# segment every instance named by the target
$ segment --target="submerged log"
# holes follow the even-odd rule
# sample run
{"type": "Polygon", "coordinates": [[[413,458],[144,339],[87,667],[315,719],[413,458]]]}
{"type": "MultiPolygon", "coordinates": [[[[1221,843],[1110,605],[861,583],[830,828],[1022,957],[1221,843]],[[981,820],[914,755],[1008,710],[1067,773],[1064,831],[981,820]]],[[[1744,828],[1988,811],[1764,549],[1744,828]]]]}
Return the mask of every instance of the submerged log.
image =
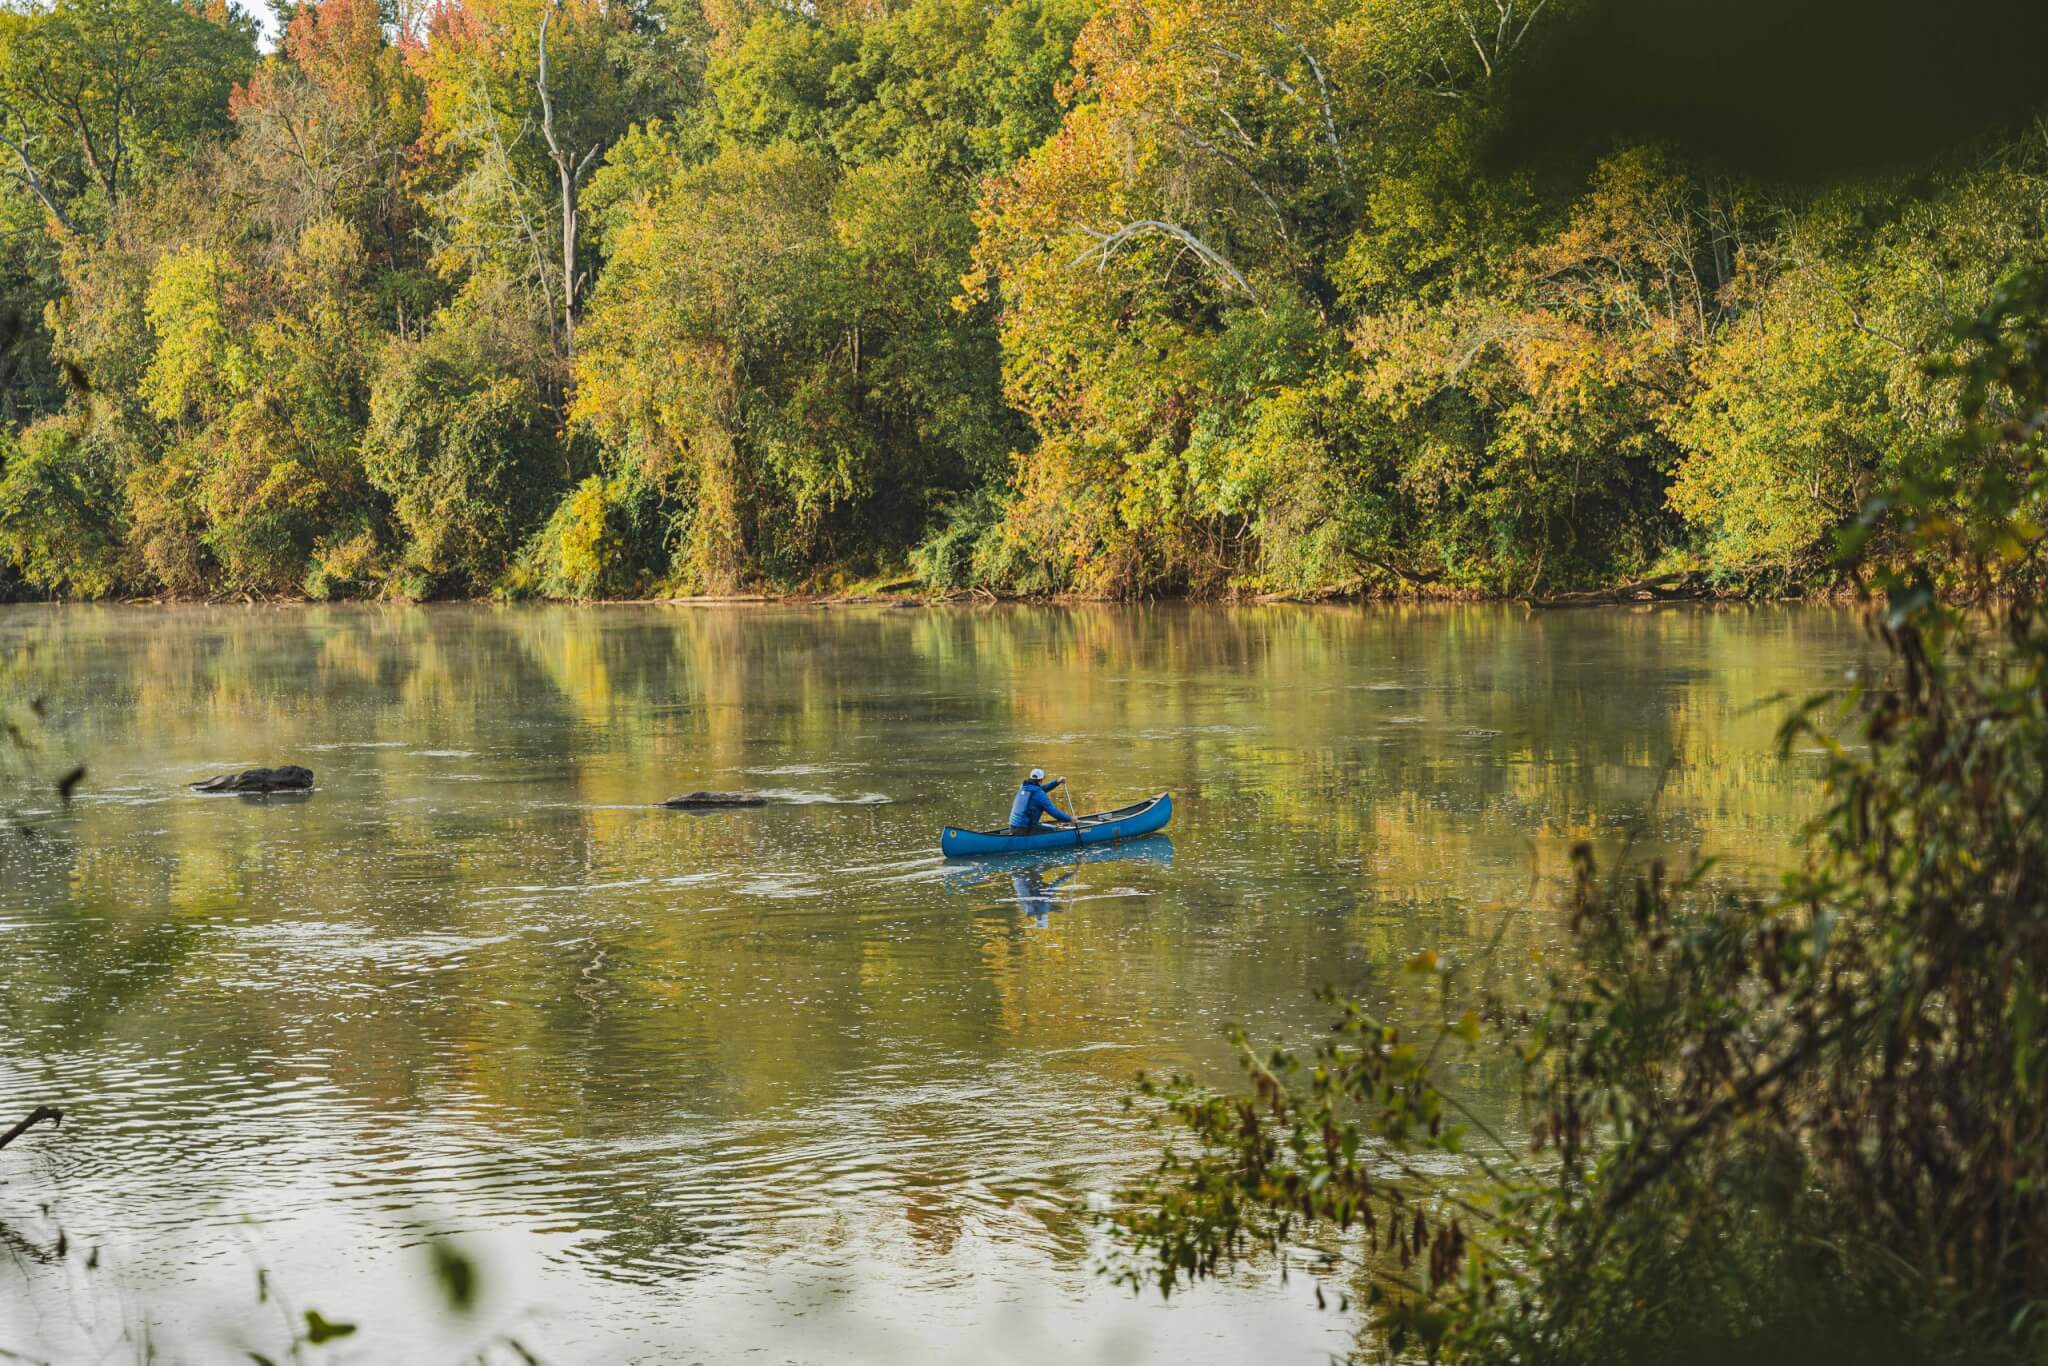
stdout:
{"type": "Polygon", "coordinates": [[[661,805],[670,808],[698,808],[753,807],[767,805],[767,799],[757,794],[744,792],[695,791],[665,800],[661,805]]]}
{"type": "Polygon", "coordinates": [[[255,768],[236,774],[222,775],[190,785],[195,791],[206,793],[261,793],[310,790],[315,785],[312,770],[297,766],[284,766],[277,768],[255,768]]]}
{"type": "Polygon", "coordinates": [[[61,1126],[64,1113],[57,1107],[42,1105],[35,1108],[26,1117],[0,1136],[0,1148],[6,1147],[36,1124],[47,1121],[61,1126]]]}

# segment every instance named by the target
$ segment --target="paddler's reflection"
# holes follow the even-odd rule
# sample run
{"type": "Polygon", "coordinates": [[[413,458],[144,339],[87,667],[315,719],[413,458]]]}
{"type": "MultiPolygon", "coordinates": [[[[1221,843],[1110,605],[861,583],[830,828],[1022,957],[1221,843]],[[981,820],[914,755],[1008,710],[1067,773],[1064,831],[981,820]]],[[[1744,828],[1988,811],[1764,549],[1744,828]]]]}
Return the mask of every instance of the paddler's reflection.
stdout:
{"type": "MultiPolygon", "coordinates": [[[[1063,852],[1058,858],[1041,855],[998,857],[966,862],[946,870],[943,882],[948,893],[993,892],[1007,882],[1015,905],[1029,916],[1034,927],[1046,927],[1052,911],[1071,906],[1086,895],[1087,883],[1079,880],[1084,870],[1102,878],[1107,868],[1087,865],[1122,865],[1135,871],[1137,865],[1171,867],[1173,852],[1171,840],[1163,835],[1063,852]]],[[[1152,889],[1141,882],[1135,887],[1104,881],[1103,894],[1124,896],[1149,894],[1152,889]]]]}
{"type": "Polygon", "coordinates": [[[1077,865],[1058,877],[1047,880],[1038,869],[1019,870],[1011,874],[1012,886],[1020,908],[1030,917],[1036,927],[1043,928],[1048,925],[1050,914],[1057,905],[1054,894],[1059,888],[1077,876],[1080,870],[1077,865]]]}

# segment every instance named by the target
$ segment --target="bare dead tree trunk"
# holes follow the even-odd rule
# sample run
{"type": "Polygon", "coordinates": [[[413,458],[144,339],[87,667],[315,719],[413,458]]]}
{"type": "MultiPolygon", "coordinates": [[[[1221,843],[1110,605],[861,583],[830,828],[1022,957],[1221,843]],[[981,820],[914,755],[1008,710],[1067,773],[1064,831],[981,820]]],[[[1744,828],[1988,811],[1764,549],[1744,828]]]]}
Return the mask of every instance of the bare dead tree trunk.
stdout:
{"type": "Polygon", "coordinates": [[[557,173],[561,220],[561,248],[564,344],[567,357],[573,361],[575,324],[582,283],[577,264],[578,204],[580,182],[600,148],[596,143],[583,151],[580,157],[559,139],[555,130],[554,105],[549,80],[548,29],[559,8],[560,0],[550,0],[541,17],[536,85],[542,105],[541,131],[557,173]]]}
{"type": "Polygon", "coordinates": [[[577,232],[577,200],[576,187],[565,164],[558,160],[558,173],[560,180],[562,270],[564,282],[564,327],[566,348],[569,356],[573,361],[577,292],[576,236],[577,232]]]}

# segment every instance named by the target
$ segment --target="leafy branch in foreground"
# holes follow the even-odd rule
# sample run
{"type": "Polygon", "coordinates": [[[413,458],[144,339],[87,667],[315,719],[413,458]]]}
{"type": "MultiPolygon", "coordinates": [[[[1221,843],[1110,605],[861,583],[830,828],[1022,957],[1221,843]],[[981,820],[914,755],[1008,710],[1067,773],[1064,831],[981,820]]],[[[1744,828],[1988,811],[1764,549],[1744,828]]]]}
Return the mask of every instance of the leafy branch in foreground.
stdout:
{"type": "Polygon", "coordinates": [[[1431,953],[1409,965],[1441,980],[1442,1014],[1421,1030],[1350,1002],[1312,1058],[1244,1051],[1250,1093],[1220,1097],[1179,1083],[1141,1086],[1192,1142],[1123,1195],[1110,1214],[1132,1256],[1125,1276],[1166,1288],[1223,1272],[1242,1257],[1333,1234],[1362,1265],[1383,1345],[1466,1362],[1721,1360],[1813,1351],[1868,1360],[2039,1360],[2048,1292],[2048,633],[2039,614],[2048,374],[2048,276],[2012,275],[1945,367],[1966,389],[1972,451],[1908,478],[1867,513],[1847,552],[1888,543],[1893,559],[1863,566],[1885,598],[1873,626],[1892,656],[1887,676],[1853,694],[1837,724],[1817,700],[1789,717],[1780,742],[1824,751],[1828,802],[1812,829],[1804,868],[1775,887],[1735,892],[1649,870],[1605,883],[1582,847],[1569,903],[1572,951],[1525,1011],[1495,993],[1471,992],[1431,953]],[[1475,1128],[1446,1062],[1510,1059],[1523,1100],[1527,1155],[1475,1128]]]}

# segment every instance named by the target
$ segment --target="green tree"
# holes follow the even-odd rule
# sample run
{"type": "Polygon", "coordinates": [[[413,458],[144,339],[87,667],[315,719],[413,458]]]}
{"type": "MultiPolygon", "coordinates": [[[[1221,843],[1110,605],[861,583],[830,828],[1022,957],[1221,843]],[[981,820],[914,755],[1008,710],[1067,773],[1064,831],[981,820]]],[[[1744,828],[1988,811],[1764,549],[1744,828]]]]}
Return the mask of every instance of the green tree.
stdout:
{"type": "Polygon", "coordinates": [[[512,281],[487,275],[475,277],[418,339],[387,340],[373,376],[367,425],[362,436],[362,458],[369,482],[388,498],[402,545],[397,585],[406,597],[426,597],[448,592],[482,594],[505,588],[515,553],[546,515],[567,473],[546,394],[523,362],[537,341],[530,334],[544,324],[529,311],[512,281]]]}
{"type": "Polygon", "coordinates": [[[785,144],[758,151],[734,147],[641,202],[612,240],[613,260],[593,305],[579,369],[575,420],[673,496],[688,527],[678,579],[706,589],[726,589],[751,573],[789,579],[815,561],[905,542],[923,528],[935,496],[965,487],[1011,436],[993,388],[994,358],[984,324],[951,308],[956,264],[964,259],[971,226],[964,209],[946,202],[943,182],[905,161],[875,163],[840,180],[826,159],[785,144]]]}
{"type": "Polygon", "coordinates": [[[106,452],[95,450],[73,422],[50,417],[29,427],[19,438],[0,438],[0,552],[30,586],[63,596],[90,598],[108,594],[128,578],[118,481],[106,466],[106,452]]]}
{"type": "Polygon", "coordinates": [[[172,165],[224,122],[228,92],[254,65],[254,27],[231,9],[203,13],[170,0],[59,0],[51,6],[0,10],[0,139],[14,163],[8,170],[67,231],[103,229],[138,182],[172,165]]]}
{"type": "Polygon", "coordinates": [[[374,528],[378,515],[355,445],[368,411],[367,371],[375,333],[363,285],[368,258],[355,228],[331,218],[309,226],[273,277],[265,278],[225,249],[190,246],[163,256],[153,272],[145,309],[157,346],[140,386],[153,415],[168,425],[171,448],[164,463],[189,472],[178,497],[197,512],[198,536],[228,590],[276,594],[305,591],[318,551],[330,545],[349,545],[374,528]]]}

